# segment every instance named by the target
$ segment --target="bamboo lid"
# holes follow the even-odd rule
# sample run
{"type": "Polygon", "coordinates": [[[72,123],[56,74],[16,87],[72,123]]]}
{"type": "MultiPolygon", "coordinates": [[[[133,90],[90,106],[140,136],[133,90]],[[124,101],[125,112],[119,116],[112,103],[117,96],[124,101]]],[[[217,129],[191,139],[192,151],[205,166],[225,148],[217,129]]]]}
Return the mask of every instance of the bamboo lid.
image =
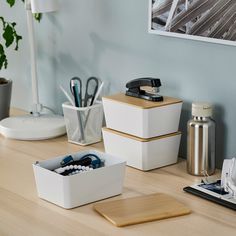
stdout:
{"type": "Polygon", "coordinates": [[[164,96],[163,99],[164,97],[163,101],[159,102],[148,101],[148,100],[138,98],[125,95],[124,93],[120,93],[118,94],[112,95],[103,97],[104,101],[106,99],[115,101],[117,102],[129,104],[129,105],[138,107],[143,109],[147,109],[164,106],[178,103],[182,103],[182,100],[175,98],[164,96]]]}
{"type": "Polygon", "coordinates": [[[107,201],[93,204],[94,211],[95,210],[103,216],[109,221],[115,225],[119,227],[141,223],[173,217],[180,216],[191,213],[191,210],[181,202],[178,201],[173,197],[163,193],[153,193],[155,194],[144,195],[130,198],[115,200],[107,201]]]}

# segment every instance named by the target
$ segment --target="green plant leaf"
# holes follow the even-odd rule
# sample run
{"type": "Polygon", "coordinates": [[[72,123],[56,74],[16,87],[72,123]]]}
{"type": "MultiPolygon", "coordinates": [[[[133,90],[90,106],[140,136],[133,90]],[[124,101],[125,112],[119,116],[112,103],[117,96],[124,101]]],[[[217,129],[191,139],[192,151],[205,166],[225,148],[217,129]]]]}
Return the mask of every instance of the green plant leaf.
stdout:
{"type": "Polygon", "coordinates": [[[3,68],[5,60],[4,56],[6,55],[0,55],[0,70],[3,68]]]}
{"type": "Polygon", "coordinates": [[[22,36],[16,34],[15,37],[16,43],[15,50],[18,50],[19,39],[20,41],[22,38],[22,36]]]}
{"type": "MultiPolygon", "coordinates": [[[[22,39],[22,36],[18,35],[16,29],[15,30],[16,23],[14,22],[10,23],[12,22],[5,21],[4,17],[2,16],[0,16],[0,22],[1,30],[3,31],[2,38],[0,34],[0,71],[3,67],[4,68],[6,69],[8,65],[8,62],[6,54],[4,50],[9,47],[11,46],[13,47],[12,43],[16,47],[13,49],[18,50],[19,41],[22,39]],[[4,41],[5,39],[5,43],[1,42],[3,38],[4,41]]],[[[34,14],[34,17],[39,23],[43,15],[41,13],[37,14],[34,14]]],[[[16,1],[17,0],[6,0],[7,4],[11,7],[15,5],[16,1]]],[[[25,2],[25,0],[22,0],[20,1],[25,2]]]]}
{"type": "Polygon", "coordinates": [[[1,43],[0,45],[0,70],[4,67],[6,70],[8,63],[4,50],[4,49],[1,43]]]}
{"type": "Polygon", "coordinates": [[[4,34],[3,32],[3,37],[5,40],[5,46],[8,47],[14,42],[14,28],[12,27],[8,24],[5,29],[4,34]]]}
{"type": "Polygon", "coordinates": [[[35,12],[34,17],[38,22],[40,22],[42,18],[42,14],[40,13],[36,13],[35,12]]]}
{"type": "Polygon", "coordinates": [[[4,54],[4,49],[1,43],[0,46],[0,55],[3,54],[4,54]]]}
{"type": "Polygon", "coordinates": [[[7,2],[10,6],[11,7],[15,4],[15,0],[7,0],[7,2]]]}
{"type": "Polygon", "coordinates": [[[3,30],[5,27],[5,25],[6,23],[3,17],[0,17],[0,21],[1,19],[3,26],[3,30]]]}

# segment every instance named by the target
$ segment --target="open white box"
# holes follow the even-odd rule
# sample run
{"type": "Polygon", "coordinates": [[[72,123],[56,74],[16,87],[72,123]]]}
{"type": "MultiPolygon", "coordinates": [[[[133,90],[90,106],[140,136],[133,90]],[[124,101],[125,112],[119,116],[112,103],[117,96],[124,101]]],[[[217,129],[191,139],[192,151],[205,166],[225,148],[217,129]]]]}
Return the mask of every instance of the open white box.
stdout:
{"type": "Polygon", "coordinates": [[[83,156],[87,154],[94,154],[105,160],[105,166],[97,169],[69,176],[63,176],[51,170],[60,167],[60,163],[65,156],[57,157],[53,159],[37,162],[33,166],[38,196],[43,199],[58,205],[64,208],[69,209],[99,200],[114,196],[122,193],[125,171],[125,167],[126,163],[123,159],[104,153],[92,150],[72,154],[74,160],[78,160],[83,156]]]}
{"type": "Polygon", "coordinates": [[[180,140],[181,136],[181,132],[179,132],[148,139],[143,139],[123,133],[106,128],[102,128],[105,148],[106,152],[113,155],[117,155],[123,157],[127,161],[127,165],[145,171],[157,168],[176,163],[177,162],[180,140]]]}
{"type": "Polygon", "coordinates": [[[173,133],[178,131],[181,109],[182,105],[182,101],[179,99],[168,97],[164,97],[164,101],[160,102],[153,102],[138,98],[127,96],[124,94],[117,94],[109,96],[102,98],[103,102],[106,124],[108,128],[112,129],[132,135],[142,138],[150,138],[168,134],[173,133]]]}

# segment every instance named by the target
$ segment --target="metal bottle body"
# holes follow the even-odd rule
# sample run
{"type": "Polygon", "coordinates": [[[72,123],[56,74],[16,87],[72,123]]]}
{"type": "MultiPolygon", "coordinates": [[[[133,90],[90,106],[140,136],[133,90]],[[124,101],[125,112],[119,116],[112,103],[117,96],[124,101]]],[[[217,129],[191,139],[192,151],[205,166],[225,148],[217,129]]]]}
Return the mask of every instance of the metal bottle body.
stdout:
{"type": "Polygon", "coordinates": [[[188,125],[187,152],[187,170],[189,174],[196,175],[204,175],[205,172],[209,175],[213,174],[215,170],[215,121],[208,117],[198,117],[194,116],[192,120],[188,121],[188,125]]]}

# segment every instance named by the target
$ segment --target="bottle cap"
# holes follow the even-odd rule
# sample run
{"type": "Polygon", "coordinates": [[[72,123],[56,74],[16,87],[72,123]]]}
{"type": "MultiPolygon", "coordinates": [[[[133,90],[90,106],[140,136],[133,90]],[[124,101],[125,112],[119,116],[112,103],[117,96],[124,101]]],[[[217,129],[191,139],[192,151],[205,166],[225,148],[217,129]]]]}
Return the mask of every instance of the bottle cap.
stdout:
{"type": "Polygon", "coordinates": [[[208,117],[212,116],[212,105],[208,103],[202,102],[194,102],[196,103],[192,103],[192,114],[193,116],[204,117],[208,117]]]}

